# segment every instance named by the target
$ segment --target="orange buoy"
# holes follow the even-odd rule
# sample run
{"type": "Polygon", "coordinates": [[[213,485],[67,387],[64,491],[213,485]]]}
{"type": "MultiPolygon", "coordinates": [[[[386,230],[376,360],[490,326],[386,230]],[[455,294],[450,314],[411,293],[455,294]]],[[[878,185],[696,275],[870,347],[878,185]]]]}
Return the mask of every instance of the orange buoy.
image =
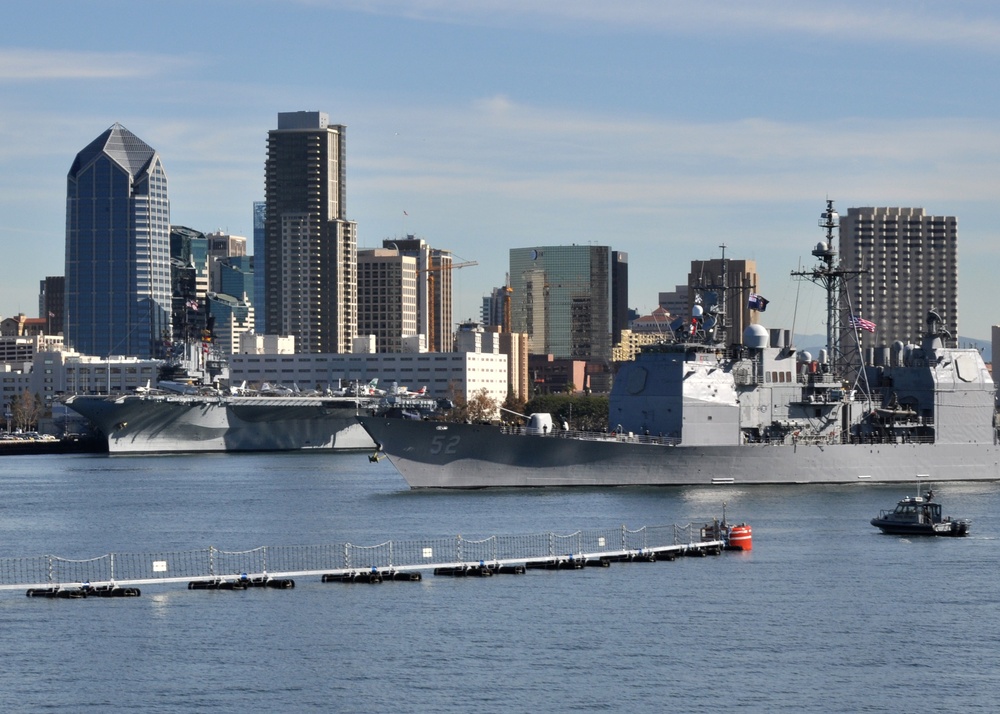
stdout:
{"type": "Polygon", "coordinates": [[[752,550],[752,528],[748,525],[745,523],[731,527],[729,534],[728,545],[729,549],[748,551],[752,550]]]}

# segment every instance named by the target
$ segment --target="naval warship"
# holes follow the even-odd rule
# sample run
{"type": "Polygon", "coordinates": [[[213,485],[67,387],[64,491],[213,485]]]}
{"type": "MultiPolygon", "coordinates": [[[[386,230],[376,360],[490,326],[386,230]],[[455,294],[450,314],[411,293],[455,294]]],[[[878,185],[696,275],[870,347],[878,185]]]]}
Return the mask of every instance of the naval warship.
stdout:
{"type": "Polygon", "coordinates": [[[739,342],[720,341],[718,328],[725,302],[709,300],[661,344],[650,346],[618,370],[609,399],[609,433],[575,432],[554,423],[549,415],[532,415],[524,427],[358,416],[376,446],[373,461],[386,456],[413,489],[496,487],[865,483],[1000,480],[1000,460],[993,379],[978,350],[958,347],[935,310],[928,311],[920,345],[897,342],[862,355],[857,330],[875,327],[843,307],[852,273],[838,264],[832,232],[839,222],[830,200],[820,222],[827,234],[811,253],[820,260],[814,270],[796,274],[827,288],[827,346],[814,357],[793,347],[789,331],[748,324],[739,342]]]}

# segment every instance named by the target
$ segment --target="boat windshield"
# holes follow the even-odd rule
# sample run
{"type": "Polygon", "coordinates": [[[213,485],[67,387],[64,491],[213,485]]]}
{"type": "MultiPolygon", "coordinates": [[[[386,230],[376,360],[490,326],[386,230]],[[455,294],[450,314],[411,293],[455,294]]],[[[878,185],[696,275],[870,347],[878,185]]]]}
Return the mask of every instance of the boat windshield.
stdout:
{"type": "Polygon", "coordinates": [[[898,503],[894,513],[899,515],[914,516],[924,515],[926,519],[935,522],[940,521],[941,517],[941,504],[935,503],[929,503],[922,500],[909,500],[898,503]]]}

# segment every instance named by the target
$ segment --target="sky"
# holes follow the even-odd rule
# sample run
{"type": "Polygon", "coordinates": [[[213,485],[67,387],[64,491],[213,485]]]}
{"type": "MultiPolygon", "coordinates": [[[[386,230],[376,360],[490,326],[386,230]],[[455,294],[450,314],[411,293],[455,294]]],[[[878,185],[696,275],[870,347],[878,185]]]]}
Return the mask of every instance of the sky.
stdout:
{"type": "Polygon", "coordinates": [[[263,199],[266,138],[280,111],[322,111],[347,128],[347,216],[357,222],[359,247],[380,247],[384,239],[413,234],[476,265],[454,271],[455,318],[479,320],[482,297],[504,283],[511,248],[557,245],[606,245],[629,254],[629,305],[646,314],[656,307],[659,294],[685,282],[691,261],[727,257],[757,261],[760,293],[769,300],[764,325],[824,334],[824,297],[820,288],[790,275],[815,264],[810,252],[824,234],[817,224],[828,197],[842,214],[856,206],[923,207],[929,214],[959,217],[959,334],[985,340],[1000,317],[994,271],[1000,267],[1000,121],[1000,5],[992,0],[917,1],[913,0],[341,0],[172,0],[168,3],[38,0],[7,5],[0,38],[0,313],[37,316],[38,283],[46,276],[64,274],[66,176],[77,152],[117,121],[158,151],[168,177],[172,224],[252,236],[252,202],[263,199]]]}

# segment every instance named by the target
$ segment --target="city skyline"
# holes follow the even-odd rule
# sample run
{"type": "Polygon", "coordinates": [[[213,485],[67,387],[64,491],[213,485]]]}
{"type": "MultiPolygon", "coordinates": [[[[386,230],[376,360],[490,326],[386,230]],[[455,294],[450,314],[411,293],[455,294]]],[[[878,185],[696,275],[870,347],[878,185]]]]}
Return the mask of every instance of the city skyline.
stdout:
{"type": "Polygon", "coordinates": [[[0,236],[6,257],[0,270],[0,315],[34,314],[39,279],[60,273],[65,231],[65,179],[74,154],[104,128],[119,121],[156,148],[168,168],[174,224],[252,236],[252,203],[263,199],[267,133],[279,111],[323,111],[350,128],[349,218],[359,224],[358,247],[375,248],[388,238],[415,235],[480,266],[454,273],[455,322],[477,317],[483,294],[503,283],[508,249],[536,244],[609,244],[631,256],[629,306],[651,313],[659,293],[683,282],[689,262],[727,256],[756,261],[768,304],[766,325],[822,334],[823,299],[816,289],[790,279],[790,272],[814,265],[810,252],[823,233],[815,225],[828,196],[840,211],[863,206],[912,207],[959,218],[959,335],[984,339],[1000,316],[987,290],[998,258],[992,215],[1000,180],[993,168],[1000,156],[999,99],[993,91],[1000,52],[1000,10],[987,3],[961,2],[942,8],[890,2],[658,3],[468,3],[420,1],[271,3],[150,6],[145,11],[154,33],[135,34],[128,15],[108,1],[79,6],[44,1],[12,7],[8,25],[19,33],[0,42],[1,119],[0,236]]]}

